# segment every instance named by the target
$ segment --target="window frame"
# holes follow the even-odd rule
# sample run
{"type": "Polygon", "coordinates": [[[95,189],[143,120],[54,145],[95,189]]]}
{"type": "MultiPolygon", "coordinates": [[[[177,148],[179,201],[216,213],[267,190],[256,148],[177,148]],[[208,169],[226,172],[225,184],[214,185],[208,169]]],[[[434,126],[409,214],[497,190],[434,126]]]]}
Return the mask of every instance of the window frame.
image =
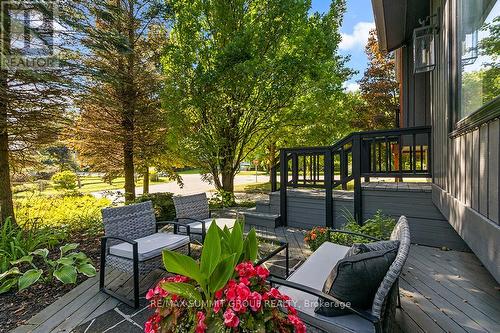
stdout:
{"type": "Polygon", "coordinates": [[[460,52],[458,43],[459,39],[458,18],[459,10],[458,5],[460,0],[455,0],[450,8],[450,26],[451,56],[450,67],[451,91],[451,98],[450,103],[452,111],[450,115],[450,131],[449,136],[453,138],[474,130],[482,125],[500,117],[500,95],[483,105],[467,116],[460,118],[461,107],[460,94],[461,87],[460,82],[461,69],[459,68],[460,64],[460,52]]]}

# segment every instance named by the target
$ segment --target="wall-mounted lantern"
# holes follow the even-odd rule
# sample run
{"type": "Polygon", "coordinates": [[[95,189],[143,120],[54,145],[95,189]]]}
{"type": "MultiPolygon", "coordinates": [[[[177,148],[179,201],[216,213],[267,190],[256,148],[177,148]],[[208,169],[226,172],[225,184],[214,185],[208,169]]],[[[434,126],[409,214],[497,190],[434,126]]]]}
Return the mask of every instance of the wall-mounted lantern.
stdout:
{"type": "Polygon", "coordinates": [[[432,18],[438,18],[438,14],[431,16],[429,16],[422,20],[419,20],[421,27],[413,29],[413,47],[414,73],[420,73],[434,70],[436,62],[435,47],[435,40],[438,24],[432,24],[432,18]],[[429,22],[429,26],[425,24],[429,22]]]}

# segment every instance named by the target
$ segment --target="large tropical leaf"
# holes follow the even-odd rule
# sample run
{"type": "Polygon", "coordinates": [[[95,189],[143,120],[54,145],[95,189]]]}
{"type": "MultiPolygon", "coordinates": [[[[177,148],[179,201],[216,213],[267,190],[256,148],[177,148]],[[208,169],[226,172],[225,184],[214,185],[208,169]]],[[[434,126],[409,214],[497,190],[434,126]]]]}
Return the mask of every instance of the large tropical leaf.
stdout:
{"type": "Polygon", "coordinates": [[[250,261],[255,262],[257,258],[258,254],[258,242],[256,232],[254,228],[252,228],[248,234],[247,237],[248,243],[247,241],[247,246],[246,250],[248,258],[250,261]]]}
{"type": "Polygon", "coordinates": [[[43,272],[41,269],[30,269],[21,275],[18,280],[18,287],[20,291],[27,288],[38,281],[41,276],[43,272]]]}
{"type": "Polygon", "coordinates": [[[227,257],[220,262],[217,266],[213,273],[210,277],[209,284],[209,289],[211,293],[213,293],[225,286],[233,274],[235,266],[235,258],[237,258],[236,254],[234,253],[227,257]]]}
{"type": "Polygon", "coordinates": [[[61,265],[60,267],[53,272],[53,276],[63,283],[65,284],[74,283],[76,282],[77,274],[76,268],[73,266],[65,265],[61,265]]]}
{"type": "Polygon", "coordinates": [[[200,293],[193,285],[185,283],[171,282],[166,282],[160,285],[166,291],[175,294],[184,298],[188,300],[196,301],[202,303],[202,297],[200,293]]]}
{"type": "Polygon", "coordinates": [[[211,223],[211,224],[204,241],[201,257],[200,266],[201,273],[205,276],[210,276],[216,267],[219,263],[221,254],[221,248],[219,232],[220,229],[215,222],[211,223]]]}
{"type": "Polygon", "coordinates": [[[238,222],[234,224],[231,234],[229,242],[230,247],[233,253],[236,253],[236,256],[238,259],[242,252],[243,248],[243,232],[241,226],[242,225],[238,222]]]}
{"type": "Polygon", "coordinates": [[[179,274],[193,279],[199,283],[199,284],[203,284],[205,278],[201,272],[197,262],[190,257],[179,253],[174,251],[166,250],[162,253],[163,262],[166,269],[168,271],[175,274],[179,274]]]}

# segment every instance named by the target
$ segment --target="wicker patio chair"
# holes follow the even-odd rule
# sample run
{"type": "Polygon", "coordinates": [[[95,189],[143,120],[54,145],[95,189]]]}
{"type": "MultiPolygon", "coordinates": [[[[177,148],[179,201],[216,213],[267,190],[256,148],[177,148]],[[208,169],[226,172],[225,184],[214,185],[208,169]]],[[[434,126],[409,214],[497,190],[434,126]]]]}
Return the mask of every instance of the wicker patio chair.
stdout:
{"type": "Polygon", "coordinates": [[[174,233],[158,232],[158,228],[170,224],[175,226],[179,222],[169,221],[156,222],[153,207],[151,201],[141,203],[112,208],[104,208],[102,212],[105,234],[101,239],[100,290],[136,308],[139,306],[139,276],[146,274],[155,269],[163,269],[162,254],[163,249],[176,250],[186,246],[190,255],[190,229],[188,225],[186,231],[187,235],[180,235],[175,233],[176,228],[174,226],[174,233]],[[133,274],[134,301],[133,302],[114,292],[105,288],[105,270],[106,264],[116,269],[133,274]]]}
{"type": "Polygon", "coordinates": [[[209,208],[208,200],[205,192],[198,194],[183,196],[174,196],[173,199],[176,211],[176,216],[175,221],[181,223],[190,227],[191,235],[200,236],[203,243],[207,231],[213,221],[221,228],[227,227],[231,229],[234,225],[236,219],[230,218],[218,218],[220,217],[213,218],[209,208]]]}

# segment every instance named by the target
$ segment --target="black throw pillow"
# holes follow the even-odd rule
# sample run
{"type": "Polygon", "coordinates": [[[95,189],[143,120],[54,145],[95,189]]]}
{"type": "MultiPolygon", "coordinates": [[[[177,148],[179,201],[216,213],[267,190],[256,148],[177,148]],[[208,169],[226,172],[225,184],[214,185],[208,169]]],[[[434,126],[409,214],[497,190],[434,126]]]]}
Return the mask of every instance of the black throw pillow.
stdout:
{"type": "MultiPolygon", "coordinates": [[[[325,282],[323,288],[323,292],[331,295],[342,302],[349,303],[351,307],[363,309],[369,308],[372,304],[374,296],[378,289],[389,268],[396,256],[399,245],[399,241],[385,241],[365,244],[360,247],[364,250],[368,249],[368,252],[358,254],[346,257],[338,262],[333,269],[325,282]],[[369,249],[379,249],[373,251],[369,249]]],[[[349,311],[344,309],[344,304],[337,304],[330,302],[325,302],[320,299],[318,307],[315,310],[316,313],[329,317],[342,315],[350,313],[349,311]]]]}

